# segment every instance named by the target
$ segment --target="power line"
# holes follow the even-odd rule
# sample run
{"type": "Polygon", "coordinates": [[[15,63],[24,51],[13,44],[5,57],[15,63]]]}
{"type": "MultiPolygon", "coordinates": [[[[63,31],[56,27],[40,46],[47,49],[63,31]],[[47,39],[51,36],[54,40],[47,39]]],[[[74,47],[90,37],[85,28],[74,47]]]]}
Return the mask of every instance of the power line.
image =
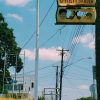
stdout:
{"type": "MultiPolygon", "coordinates": [[[[70,74],[68,74],[68,75],[71,75],[72,74],[72,75],[84,76],[84,77],[87,77],[88,76],[88,77],[91,77],[92,76],[92,74],[87,75],[86,74],[84,75],[82,73],[79,73],[77,72],[77,73],[70,72],[70,74]],[[91,75],[91,76],[90,76],[91,75]]],[[[64,74],[64,75],[67,75],[67,74],[64,74]]]]}
{"type": "Polygon", "coordinates": [[[46,45],[56,34],[57,36],[58,31],[59,31],[65,28],[65,25],[63,26],[59,29],[51,36],[42,44],[40,45],[42,46],[46,45]]]}
{"type": "MultiPolygon", "coordinates": [[[[47,66],[45,66],[41,68],[39,68],[39,71],[49,68],[53,68],[51,67],[61,62],[59,62],[59,60],[58,62],[51,64],[47,66]]],[[[29,71],[24,73],[24,74],[33,73],[35,71],[33,70],[29,71]]],[[[21,75],[23,74],[18,74],[21,75]]]]}
{"type": "Polygon", "coordinates": [[[22,47],[22,49],[28,44],[35,34],[35,32],[34,32],[25,43],[22,47]]]}
{"type": "Polygon", "coordinates": [[[81,74],[73,73],[69,73],[71,74],[67,74],[64,76],[65,78],[65,76],[70,77],[70,76],[74,78],[80,78],[80,80],[83,79],[91,80],[92,78],[92,73],[91,76],[89,76],[85,75],[85,76],[81,74]]]}
{"type": "Polygon", "coordinates": [[[89,72],[93,72],[88,69],[83,67],[82,67],[78,65],[76,65],[78,66],[73,68],[78,68],[89,72]]]}
{"type": "MultiPolygon", "coordinates": [[[[70,58],[67,62],[66,66],[67,65],[68,65],[70,60],[73,55],[72,55],[75,48],[77,44],[77,42],[79,38],[80,34],[83,30],[83,26],[78,26],[77,30],[76,31],[75,29],[76,33],[75,32],[71,39],[71,42],[75,36],[76,38],[77,36],[76,40],[71,44],[73,45],[70,45],[69,49],[71,53],[70,58]]],[[[76,54],[76,53],[75,52],[75,54],[76,54]]]]}
{"type": "Polygon", "coordinates": [[[73,65],[83,60],[88,59],[93,59],[90,57],[86,57],[82,58],[78,60],[66,65],[64,68],[65,68],[69,66],[73,65]]]}
{"type": "MultiPolygon", "coordinates": [[[[54,4],[55,0],[53,0],[53,1],[47,12],[42,20],[40,24],[40,28],[41,26],[45,20],[49,13],[54,4]]],[[[29,38],[22,47],[23,48],[28,44],[35,34],[36,30],[29,38]]]]}
{"type": "Polygon", "coordinates": [[[42,44],[40,45],[43,46],[49,42],[47,41],[49,41],[55,36],[58,31],[58,30],[50,37],[42,44]]]}
{"type": "MultiPolygon", "coordinates": [[[[74,48],[76,43],[75,44],[69,45],[69,49],[70,47],[69,51],[71,52],[71,55],[70,58],[72,56],[72,52],[74,48]]],[[[75,38],[75,33],[69,38],[71,38],[69,42],[69,44],[70,44],[73,38],[74,36],[75,38]]],[[[73,31],[76,31],[76,35],[77,34],[80,28],[80,26],[79,26],[77,31],[75,26],[75,30],[73,31]]],[[[67,66],[69,62],[69,61],[67,61],[67,66]]],[[[68,59],[70,60],[72,58],[68,59]]]]}
{"type": "Polygon", "coordinates": [[[84,80],[92,82],[92,78],[90,79],[79,77],[69,76],[65,77],[64,75],[64,78],[69,78],[75,80],[84,80]]]}
{"type": "Polygon", "coordinates": [[[54,4],[55,0],[53,0],[53,1],[47,12],[41,22],[40,25],[41,26],[45,20],[49,13],[54,4]]]}
{"type": "Polygon", "coordinates": [[[75,25],[75,30],[73,30],[74,32],[71,32],[74,34],[70,36],[70,39],[68,45],[70,46],[66,47],[70,50],[71,53],[70,58],[67,62],[67,64],[68,64],[72,56],[72,54],[77,42],[74,41],[74,43],[72,43],[73,38],[77,36],[78,31],[80,30],[80,26],[78,26],[78,29],[75,25]],[[71,42],[71,46],[70,44],[71,42]],[[77,29],[76,30],[76,28],[77,28],[77,29]],[[75,32],[75,31],[76,31],[77,32],[75,32]]]}
{"type": "MultiPolygon", "coordinates": [[[[80,90],[79,92],[79,88],[75,86],[73,86],[75,87],[71,89],[75,89],[79,94],[83,95],[83,94],[80,90]]],[[[72,88],[73,84],[70,80],[71,79],[67,77],[63,77],[65,78],[69,81],[67,81],[72,88]]],[[[74,85],[75,85],[75,84],[74,83],[74,85]]],[[[75,92],[74,93],[75,95],[75,92]]]]}

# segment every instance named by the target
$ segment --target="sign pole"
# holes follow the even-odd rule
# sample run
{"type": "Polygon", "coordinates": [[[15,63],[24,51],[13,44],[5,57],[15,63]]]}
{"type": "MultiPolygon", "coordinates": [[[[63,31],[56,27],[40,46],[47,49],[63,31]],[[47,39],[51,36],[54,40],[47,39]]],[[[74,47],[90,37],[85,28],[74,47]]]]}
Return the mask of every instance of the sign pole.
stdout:
{"type": "Polygon", "coordinates": [[[100,100],[100,0],[96,0],[96,10],[97,14],[96,21],[96,41],[95,39],[96,47],[96,74],[97,88],[97,99],[100,100]]]}
{"type": "Polygon", "coordinates": [[[36,22],[37,20],[36,25],[36,45],[35,58],[35,78],[34,91],[34,100],[38,100],[38,69],[39,63],[38,65],[39,61],[39,4],[40,4],[39,0],[37,0],[37,9],[36,13],[37,11],[36,18],[36,22]]]}

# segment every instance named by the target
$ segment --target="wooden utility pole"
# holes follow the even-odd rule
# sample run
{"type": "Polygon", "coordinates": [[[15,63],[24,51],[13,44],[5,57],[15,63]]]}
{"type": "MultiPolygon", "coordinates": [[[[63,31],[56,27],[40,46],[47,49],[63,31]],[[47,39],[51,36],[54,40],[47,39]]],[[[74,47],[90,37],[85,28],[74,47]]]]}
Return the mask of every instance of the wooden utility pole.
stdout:
{"type": "Polygon", "coordinates": [[[56,100],[58,100],[58,67],[57,65],[56,74],[56,100]]]}
{"type": "Polygon", "coordinates": [[[63,62],[64,50],[62,48],[61,55],[61,67],[60,80],[60,100],[61,100],[62,94],[62,84],[63,72],[63,62]]]}
{"type": "Polygon", "coordinates": [[[61,52],[61,64],[60,77],[60,91],[59,100],[61,100],[62,94],[62,84],[63,72],[63,63],[65,51],[70,51],[68,50],[64,50],[62,47],[62,50],[57,50],[61,52]]]}
{"type": "Polygon", "coordinates": [[[53,67],[56,67],[56,91],[55,100],[58,100],[58,65],[53,67]]]}

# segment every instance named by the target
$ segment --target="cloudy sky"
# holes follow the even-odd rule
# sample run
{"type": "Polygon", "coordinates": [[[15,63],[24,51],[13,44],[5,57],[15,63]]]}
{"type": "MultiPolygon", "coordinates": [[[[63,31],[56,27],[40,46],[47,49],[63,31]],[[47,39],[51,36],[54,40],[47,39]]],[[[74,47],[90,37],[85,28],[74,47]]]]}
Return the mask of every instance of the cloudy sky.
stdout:
{"type": "MultiPolygon", "coordinates": [[[[69,52],[66,52],[64,58],[64,66],[70,65],[71,64],[72,65],[65,68],[64,67],[63,86],[63,95],[62,100],[67,100],[65,99],[71,100],[75,100],[80,97],[86,96],[90,96],[89,86],[92,84],[92,66],[95,65],[95,43],[94,45],[95,39],[95,26],[91,25],[85,25],[87,26],[81,25],[82,26],[76,25],[56,25],[56,18],[55,18],[57,6],[56,4],[56,0],[40,0],[40,24],[41,22],[40,29],[40,37],[39,42],[40,46],[39,55],[39,94],[41,94],[44,88],[55,87],[55,76],[56,68],[52,67],[58,65],[60,71],[60,61],[61,59],[60,52],[56,50],[63,48],[69,50],[69,52]],[[88,57],[92,57],[92,59],[88,59],[88,57]]],[[[16,38],[16,40],[18,44],[22,49],[21,54],[23,54],[25,50],[25,67],[24,66],[25,71],[25,75],[29,75],[27,74],[33,75],[33,79],[34,77],[34,72],[35,64],[34,66],[35,52],[35,41],[36,21],[36,0],[0,0],[0,11],[3,15],[5,17],[5,21],[8,23],[9,27],[14,29],[14,34],[16,38]]],[[[23,59],[23,55],[21,55],[22,59],[23,59]]]]}

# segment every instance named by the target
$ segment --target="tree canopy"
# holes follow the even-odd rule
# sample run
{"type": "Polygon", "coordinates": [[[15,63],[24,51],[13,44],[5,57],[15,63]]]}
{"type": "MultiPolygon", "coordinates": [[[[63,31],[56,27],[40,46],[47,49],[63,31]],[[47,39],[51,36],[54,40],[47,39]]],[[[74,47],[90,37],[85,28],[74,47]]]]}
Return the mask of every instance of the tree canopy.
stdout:
{"type": "Polygon", "coordinates": [[[42,96],[40,96],[39,95],[38,100],[44,100],[46,99],[42,96]]]}
{"type": "Polygon", "coordinates": [[[5,84],[10,82],[11,79],[9,70],[7,70],[11,67],[15,67],[16,69],[17,74],[19,72],[21,72],[19,71],[23,68],[23,64],[21,59],[19,55],[20,55],[21,49],[22,48],[18,47],[18,45],[15,39],[14,32],[13,34],[13,29],[8,27],[8,24],[6,23],[4,18],[2,14],[0,12],[0,92],[2,91],[3,79],[4,67],[5,69],[5,84]],[[10,78],[6,78],[6,76],[8,77],[10,78]]]}

